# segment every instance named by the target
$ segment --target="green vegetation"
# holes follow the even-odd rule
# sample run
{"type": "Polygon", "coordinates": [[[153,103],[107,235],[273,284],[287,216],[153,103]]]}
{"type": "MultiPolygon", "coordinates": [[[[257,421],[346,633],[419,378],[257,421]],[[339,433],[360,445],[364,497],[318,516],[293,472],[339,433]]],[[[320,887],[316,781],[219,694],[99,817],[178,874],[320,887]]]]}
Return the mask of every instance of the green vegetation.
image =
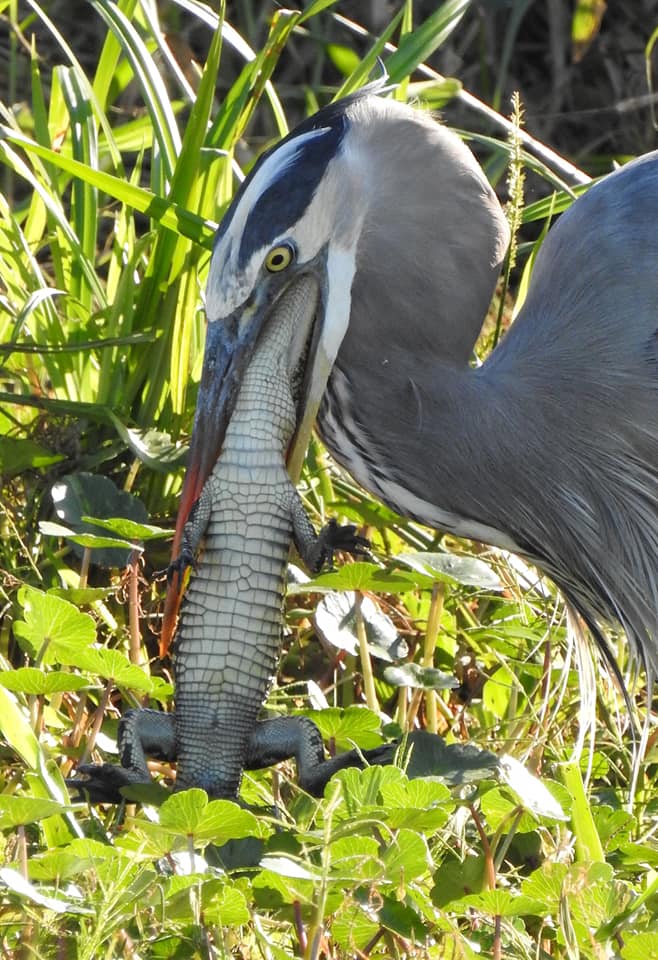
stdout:
{"type": "MultiPolygon", "coordinates": [[[[52,4],[0,0],[7,35],[6,96],[0,104],[0,575],[0,837],[0,942],[3,956],[25,958],[352,957],[647,958],[658,956],[658,849],[654,836],[658,803],[651,749],[641,758],[632,814],[626,809],[634,759],[630,720],[619,692],[604,674],[587,684],[560,598],[520,562],[476,545],[449,540],[395,515],[366,496],[313,441],[300,489],[318,525],[331,512],[365,526],[379,563],[356,563],[290,590],[284,660],[268,708],[311,714],[331,749],[368,748],[414,728],[441,733],[446,747],[401,746],[397,767],[342,772],[318,802],[299,791],[290,768],[246,775],[242,807],[193,790],[118,811],[70,803],[63,777],[91,755],[112,759],[120,712],[137,704],[167,707],[173,694],[168,667],[155,658],[164,567],[198,381],[204,329],[202,302],[213,232],[234,190],[237,169],[247,170],[260,151],[320,103],[359,87],[383,59],[400,95],[437,109],[461,96],[460,84],[420,66],[463,29],[469,0],[449,0],[423,19],[408,0],[389,24],[364,39],[350,22],[335,41],[332,0],[309,2],[302,13],[238,3],[234,21],[214,4],[185,0],[157,5],[141,0],[92,0],[83,10],[95,23],[98,50],[81,64],[73,20],[64,29],[48,18],[52,4]],[[583,690],[595,696],[594,742],[577,758],[583,690]],[[353,616],[346,626],[340,592],[350,590],[353,616]],[[189,46],[195,33],[204,36],[202,58],[189,46]],[[310,63],[302,81],[290,64],[310,63]]],[[[476,113],[472,137],[493,180],[502,179],[510,155],[516,184],[526,163],[551,196],[525,207],[517,189],[514,218],[542,223],[570,202],[563,166],[530,158],[516,138],[476,113]]],[[[598,28],[596,4],[580,4],[577,42],[585,47],[598,28]]],[[[517,249],[522,289],[532,264],[527,242],[517,249]]],[[[481,347],[490,348],[499,308],[495,304],[481,347]]],[[[639,683],[633,691],[645,715],[648,697],[639,683]]],[[[502,325],[509,321],[508,297],[500,294],[502,325]]],[[[499,108],[503,66],[491,100],[499,108]]]]}

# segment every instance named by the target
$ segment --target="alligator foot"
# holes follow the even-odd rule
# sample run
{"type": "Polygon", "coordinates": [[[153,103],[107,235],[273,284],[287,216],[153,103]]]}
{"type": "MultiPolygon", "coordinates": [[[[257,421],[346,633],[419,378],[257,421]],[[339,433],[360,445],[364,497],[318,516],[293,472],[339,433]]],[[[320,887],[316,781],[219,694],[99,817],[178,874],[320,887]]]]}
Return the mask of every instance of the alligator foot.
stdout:
{"type": "Polygon", "coordinates": [[[121,794],[121,788],[150,782],[150,778],[144,779],[143,773],[114,764],[84,764],[77,767],[77,774],[83,775],[84,779],[76,777],[65,780],[67,787],[75,793],[72,799],[76,802],[80,802],[118,804],[124,802],[126,798],[121,794]]]}
{"type": "Polygon", "coordinates": [[[356,556],[369,556],[370,541],[356,534],[357,526],[352,524],[340,525],[332,518],[319,532],[315,545],[316,557],[311,569],[315,574],[326,564],[329,568],[333,568],[333,559],[335,551],[346,552],[356,556]]]}
{"type": "Polygon", "coordinates": [[[245,761],[245,769],[258,769],[270,766],[292,757],[296,760],[299,786],[314,796],[321,796],[327,783],[337,771],[351,767],[362,768],[369,765],[388,765],[393,763],[398,744],[394,742],[371,749],[362,751],[355,749],[325,760],[323,741],[316,725],[308,717],[295,716],[274,718],[259,722],[252,736],[245,761]]]}
{"type": "Polygon", "coordinates": [[[322,796],[327,783],[338,771],[349,768],[363,769],[367,766],[383,766],[392,764],[399,744],[392,742],[367,750],[360,750],[354,749],[325,760],[316,766],[303,771],[298,768],[298,775],[299,785],[309,793],[318,797],[322,796]]]}
{"type": "Polygon", "coordinates": [[[152,783],[147,763],[147,756],[170,762],[176,758],[174,715],[150,709],[131,709],[126,712],[119,722],[118,745],[121,764],[92,764],[80,765],[76,771],[87,779],[67,779],[67,787],[77,791],[76,800],[87,800],[92,803],[120,803],[126,799],[120,792],[121,787],[152,783]]]}

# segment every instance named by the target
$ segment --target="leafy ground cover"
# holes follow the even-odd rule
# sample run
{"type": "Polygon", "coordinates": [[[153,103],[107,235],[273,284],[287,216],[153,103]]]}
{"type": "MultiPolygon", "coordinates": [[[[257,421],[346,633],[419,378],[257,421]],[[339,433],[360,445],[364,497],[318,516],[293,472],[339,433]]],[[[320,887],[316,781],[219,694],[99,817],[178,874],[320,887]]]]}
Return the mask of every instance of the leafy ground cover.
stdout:
{"type": "MultiPolygon", "coordinates": [[[[402,735],[397,766],[340,773],[320,801],[303,794],[288,768],[245,776],[242,807],[192,790],[116,811],[72,803],[63,780],[80,761],[115,754],[118,717],[130,705],[170,706],[173,693],[169,668],[155,657],[164,568],[198,379],[204,323],[202,301],[213,231],[241,175],[261,150],[319,103],[360,86],[383,59],[399,95],[458,116],[495,184],[528,167],[530,203],[513,187],[522,241],[510,283],[523,289],[533,259],[528,256],[549,215],[567,205],[576,173],[549,154],[540,158],[435,67],[456,59],[493,22],[463,0],[404,6],[389,20],[371,10],[365,35],[355,5],[315,1],[297,13],[245,2],[229,10],[191,0],[158,5],[138,0],[62,5],[0,2],[6,34],[6,96],[0,106],[0,469],[1,473],[0,774],[0,933],[3,955],[21,957],[473,957],[658,957],[658,892],[653,740],[644,756],[633,760],[633,718],[605,673],[589,684],[560,600],[550,585],[512,557],[440,536],[391,513],[356,487],[313,441],[300,489],[317,524],[333,513],[361,523],[372,540],[377,563],[355,563],[310,582],[291,578],[284,657],[268,709],[312,715],[331,750],[369,747],[402,735]],[[584,708],[594,719],[592,742],[577,755],[584,708]],[[628,810],[632,763],[639,763],[638,790],[628,810]]],[[[506,74],[518,70],[512,52],[527,4],[514,4],[490,101],[500,109],[506,74]]],[[[501,288],[481,344],[483,354],[510,319],[510,295],[501,288]]],[[[643,149],[645,132],[637,122],[628,147],[611,142],[587,161],[595,173],[610,153],[643,149]]],[[[601,26],[595,14],[577,38],[581,57],[601,26]]],[[[652,706],[641,681],[631,688],[643,716],[652,706]]],[[[623,639],[618,639],[619,662],[628,670],[623,639]]]]}

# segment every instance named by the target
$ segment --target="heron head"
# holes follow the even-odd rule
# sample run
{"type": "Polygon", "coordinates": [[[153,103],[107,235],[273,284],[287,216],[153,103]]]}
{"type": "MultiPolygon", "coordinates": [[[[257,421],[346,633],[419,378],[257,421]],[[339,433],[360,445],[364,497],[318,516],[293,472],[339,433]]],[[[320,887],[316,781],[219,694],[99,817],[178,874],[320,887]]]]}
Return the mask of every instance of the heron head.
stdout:
{"type": "Polygon", "coordinates": [[[283,294],[303,278],[317,284],[317,309],[307,356],[296,436],[287,455],[290,473],[297,476],[328,378],[350,327],[350,352],[370,356],[374,365],[422,332],[414,346],[424,352],[436,342],[434,318],[450,315],[453,332],[438,332],[446,350],[467,358],[488,304],[502,250],[495,253],[486,209],[494,195],[467,148],[431,119],[403,105],[377,96],[382,85],[378,82],[317,112],[261,157],[239,189],[218,230],[210,266],[206,300],[207,337],[188,467],[178,519],[178,534],[219,455],[242,376],[260,334],[283,294]],[[456,218],[467,225],[466,237],[452,226],[456,218]],[[484,296],[478,277],[486,276],[484,296]],[[438,238],[447,229],[450,243],[438,238]]]}

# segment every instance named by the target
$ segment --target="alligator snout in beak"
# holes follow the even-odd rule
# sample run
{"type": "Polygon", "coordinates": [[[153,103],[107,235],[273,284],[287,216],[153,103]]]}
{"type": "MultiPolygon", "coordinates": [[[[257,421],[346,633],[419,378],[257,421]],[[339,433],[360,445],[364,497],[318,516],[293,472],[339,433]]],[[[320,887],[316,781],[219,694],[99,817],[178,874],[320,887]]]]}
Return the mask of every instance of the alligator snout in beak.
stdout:
{"type": "MultiPolygon", "coordinates": [[[[290,344],[290,373],[297,364],[305,361],[298,407],[297,428],[287,452],[288,469],[294,481],[298,479],[317,413],[335,356],[328,354],[323,342],[323,303],[322,284],[315,276],[305,273],[295,277],[274,302],[258,305],[252,298],[237,311],[221,321],[212,321],[208,324],[204,357],[187,468],[181,496],[172,555],[174,562],[180,554],[184,529],[194,504],[220,455],[242,380],[262,331],[272,320],[273,312],[284,305],[288,292],[297,286],[294,292],[308,297],[309,324],[311,333],[301,341],[298,336],[292,336],[290,344]]],[[[181,571],[174,568],[166,596],[160,644],[161,654],[166,652],[173,636],[183,587],[181,571]]]]}

